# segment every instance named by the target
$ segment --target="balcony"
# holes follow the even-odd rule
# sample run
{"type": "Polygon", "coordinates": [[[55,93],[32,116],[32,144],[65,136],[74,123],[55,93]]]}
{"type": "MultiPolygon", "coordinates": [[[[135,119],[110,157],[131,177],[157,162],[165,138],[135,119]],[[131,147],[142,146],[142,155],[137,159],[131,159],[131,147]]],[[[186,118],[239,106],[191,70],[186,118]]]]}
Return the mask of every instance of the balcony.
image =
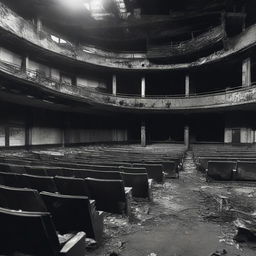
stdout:
{"type": "Polygon", "coordinates": [[[256,99],[256,82],[247,87],[239,87],[226,90],[216,91],[203,94],[190,95],[188,98],[183,95],[165,96],[155,96],[142,98],[135,95],[116,95],[116,96],[80,86],[79,85],[75,86],[68,83],[62,83],[51,78],[48,78],[38,72],[31,70],[22,71],[18,66],[5,62],[0,62],[0,72],[4,75],[9,77],[9,79],[18,80],[23,83],[31,86],[40,90],[47,90],[56,95],[56,97],[61,96],[61,97],[72,98],[74,101],[87,103],[85,107],[89,105],[104,109],[111,109],[116,111],[141,112],[186,112],[216,110],[229,108],[237,106],[251,106],[255,107],[256,99]]]}
{"type": "Polygon", "coordinates": [[[226,35],[223,24],[213,28],[206,32],[201,34],[193,39],[181,42],[175,44],[155,45],[148,45],[147,57],[150,59],[163,59],[161,58],[168,59],[178,59],[184,57],[188,58],[188,56],[199,55],[203,51],[210,50],[214,51],[214,47],[224,40],[226,35]]]}
{"type": "MultiPolygon", "coordinates": [[[[224,50],[218,51],[205,57],[200,58],[193,62],[168,64],[154,64],[148,59],[146,53],[135,53],[131,52],[127,53],[121,53],[105,51],[89,46],[76,45],[70,42],[66,41],[63,44],[55,42],[51,37],[51,33],[44,31],[36,32],[36,28],[32,22],[25,20],[16,14],[0,2],[0,30],[3,41],[8,42],[16,43],[25,48],[28,49],[28,45],[30,51],[37,54],[47,55],[47,58],[58,58],[64,63],[66,62],[73,65],[83,65],[96,66],[97,68],[127,70],[161,70],[184,69],[208,64],[219,61],[246,50],[251,47],[255,46],[256,42],[256,25],[251,26],[238,36],[230,39],[227,39],[225,43],[226,49],[224,50]]],[[[216,35],[214,41],[217,39],[222,37],[222,33],[212,33],[216,35]]],[[[185,49],[191,43],[184,43],[185,49]]]]}

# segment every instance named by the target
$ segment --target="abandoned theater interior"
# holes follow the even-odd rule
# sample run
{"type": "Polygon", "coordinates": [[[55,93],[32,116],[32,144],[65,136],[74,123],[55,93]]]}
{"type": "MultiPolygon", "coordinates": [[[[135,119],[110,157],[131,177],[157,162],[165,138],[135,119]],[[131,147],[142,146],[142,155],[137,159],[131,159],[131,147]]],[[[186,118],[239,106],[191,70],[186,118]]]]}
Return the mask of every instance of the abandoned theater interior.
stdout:
{"type": "Polygon", "coordinates": [[[99,256],[252,256],[256,254],[256,33],[256,2],[252,0],[24,0],[0,0],[0,255],[25,256],[80,256],[84,255],[99,256]]]}

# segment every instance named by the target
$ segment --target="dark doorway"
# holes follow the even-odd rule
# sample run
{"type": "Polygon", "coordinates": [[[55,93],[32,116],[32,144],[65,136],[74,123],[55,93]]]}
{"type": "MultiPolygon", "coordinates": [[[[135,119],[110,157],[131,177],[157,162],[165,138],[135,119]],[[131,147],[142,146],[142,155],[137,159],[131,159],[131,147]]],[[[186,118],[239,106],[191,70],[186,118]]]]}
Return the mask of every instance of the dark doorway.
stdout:
{"type": "Polygon", "coordinates": [[[235,143],[240,143],[240,129],[232,129],[232,143],[237,144],[235,143]]]}

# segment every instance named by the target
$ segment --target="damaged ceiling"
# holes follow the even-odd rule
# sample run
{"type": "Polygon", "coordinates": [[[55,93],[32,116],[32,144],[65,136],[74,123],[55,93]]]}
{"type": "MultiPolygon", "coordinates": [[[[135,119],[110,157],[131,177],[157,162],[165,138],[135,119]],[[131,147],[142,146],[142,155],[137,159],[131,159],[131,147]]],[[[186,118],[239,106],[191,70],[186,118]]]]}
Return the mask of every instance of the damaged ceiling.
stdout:
{"type": "MultiPolygon", "coordinates": [[[[11,0],[1,0],[4,3],[20,15],[27,19],[34,20],[39,17],[42,21],[44,26],[54,34],[59,35],[71,41],[96,45],[103,48],[109,48],[117,50],[129,50],[140,51],[146,48],[147,40],[151,38],[164,38],[170,40],[175,37],[179,40],[187,40],[193,31],[199,31],[218,25],[222,12],[228,12],[242,14],[246,14],[246,23],[249,25],[253,23],[255,19],[256,3],[252,0],[181,0],[177,1],[161,0],[93,0],[25,0],[21,1],[11,0]]],[[[239,19],[239,27],[243,20],[241,15],[236,19],[239,19]]]]}

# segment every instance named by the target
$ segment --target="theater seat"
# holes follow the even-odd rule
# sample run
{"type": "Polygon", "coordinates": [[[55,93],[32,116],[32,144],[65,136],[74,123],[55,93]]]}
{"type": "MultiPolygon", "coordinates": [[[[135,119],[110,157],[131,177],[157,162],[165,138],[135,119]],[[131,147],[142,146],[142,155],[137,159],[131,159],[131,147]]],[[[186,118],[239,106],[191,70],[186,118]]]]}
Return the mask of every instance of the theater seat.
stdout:
{"type": "Polygon", "coordinates": [[[147,164],[137,163],[132,165],[134,166],[132,167],[142,167],[146,168],[148,175],[149,178],[152,179],[157,182],[161,182],[160,183],[164,181],[164,177],[162,164],[147,164]]]}
{"type": "Polygon", "coordinates": [[[234,179],[240,181],[256,181],[256,161],[238,161],[237,164],[237,171],[235,174],[234,179]]]}
{"type": "Polygon", "coordinates": [[[23,177],[27,187],[30,188],[38,190],[40,192],[44,191],[51,192],[57,192],[57,188],[53,177],[45,176],[40,176],[24,174],[23,177]]]}
{"type": "Polygon", "coordinates": [[[48,211],[52,214],[53,220],[57,230],[62,234],[68,233],[71,231],[82,231],[86,232],[87,236],[94,239],[98,242],[100,242],[102,237],[103,231],[103,212],[96,211],[95,206],[95,200],[89,200],[88,197],[80,196],[75,196],[63,195],[45,192],[40,193],[40,194],[47,207],[48,211]]]}
{"type": "Polygon", "coordinates": [[[88,196],[89,196],[89,192],[87,186],[87,185],[84,179],[78,178],[64,177],[56,176],[54,179],[59,193],[66,195],[88,196]]]}
{"type": "Polygon", "coordinates": [[[59,255],[74,256],[85,256],[85,232],[80,232],[75,235],[63,245],[60,244],[52,219],[49,213],[37,213],[14,211],[8,210],[0,207],[0,239],[1,243],[0,250],[0,255],[12,255],[18,253],[37,256],[55,256],[59,255]]]}
{"type": "Polygon", "coordinates": [[[208,161],[208,164],[207,177],[214,180],[219,180],[219,181],[223,180],[224,181],[232,180],[234,170],[236,170],[236,162],[234,161],[208,161]]]}
{"type": "Polygon", "coordinates": [[[151,192],[151,188],[152,180],[150,179],[149,181],[148,176],[146,173],[122,173],[122,177],[124,182],[124,185],[127,187],[132,187],[132,196],[136,198],[147,198],[150,200],[152,199],[151,192]]]}
{"type": "Polygon", "coordinates": [[[75,176],[81,178],[87,178],[104,179],[121,180],[122,180],[121,174],[119,172],[105,171],[87,170],[76,170],[75,172],[75,176]]]}
{"type": "Polygon", "coordinates": [[[178,165],[179,161],[178,160],[174,161],[175,160],[171,161],[151,161],[153,162],[147,161],[146,164],[161,164],[163,168],[163,170],[165,173],[165,177],[168,178],[177,178],[178,176],[178,165]]]}
{"type": "Polygon", "coordinates": [[[26,173],[31,175],[40,176],[47,176],[47,174],[46,167],[36,166],[25,166],[26,173]]]}
{"type": "Polygon", "coordinates": [[[32,211],[37,212],[45,212],[48,210],[47,209],[39,194],[37,190],[35,190],[24,188],[15,188],[4,186],[0,186],[0,207],[6,208],[14,210],[32,211]]]}
{"type": "Polygon", "coordinates": [[[96,209],[112,213],[121,214],[125,214],[129,215],[130,211],[130,206],[131,188],[125,189],[123,181],[119,180],[106,180],[100,179],[86,178],[85,180],[87,184],[89,190],[90,196],[92,199],[96,200],[96,209]]]}
{"type": "Polygon", "coordinates": [[[26,184],[24,182],[22,175],[20,174],[8,172],[0,172],[0,184],[3,185],[13,187],[22,188],[26,186],[26,184]]]}
{"type": "Polygon", "coordinates": [[[147,171],[145,167],[131,167],[121,166],[119,167],[121,172],[126,173],[143,173],[145,174],[146,173],[147,175],[147,171]]]}

